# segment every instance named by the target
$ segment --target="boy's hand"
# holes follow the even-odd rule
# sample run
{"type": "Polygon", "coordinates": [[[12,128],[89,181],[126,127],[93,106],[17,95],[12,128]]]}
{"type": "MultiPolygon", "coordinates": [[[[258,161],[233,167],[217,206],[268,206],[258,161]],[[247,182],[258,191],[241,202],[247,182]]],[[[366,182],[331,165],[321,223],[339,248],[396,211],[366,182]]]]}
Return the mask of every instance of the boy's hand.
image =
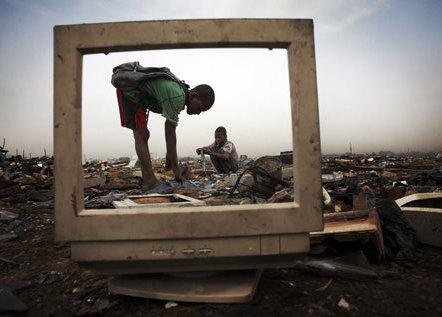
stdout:
{"type": "Polygon", "coordinates": [[[201,153],[202,148],[201,150],[201,148],[197,148],[196,151],[196,152],[199,156],[201,153]]]}
{"type": "Polygon", "coordinates": [[[210,147],[206,146],[207,147],[203,147],[203,149],[204,153],[209,154],[210,154],[211,150],[210,147]]]}

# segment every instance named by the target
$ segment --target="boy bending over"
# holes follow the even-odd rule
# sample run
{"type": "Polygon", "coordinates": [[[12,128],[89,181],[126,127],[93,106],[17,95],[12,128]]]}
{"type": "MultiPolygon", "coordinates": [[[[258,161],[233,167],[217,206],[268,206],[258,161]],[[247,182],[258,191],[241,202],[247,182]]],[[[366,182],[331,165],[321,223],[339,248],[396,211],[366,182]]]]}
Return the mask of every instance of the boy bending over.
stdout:
{"type": "Polygon", "coordinates": [[[178,114],[186,107],[187,114],[192,115],[198,115],[202,112],[209,110],[213,104],[215,98],[213,89],[208,85],[198,85],[189,91],[185,91],[179,84],[165,77],[159,77],[142,81],[137,87],[132,89],[117,90],[117,95],[122,126],[133,130],[135,142],[135,147],[140,163],[143,183],[142,190],[151,190],[160,185],[153,172],[148,144],[150,133],[147,127],[148,117],[147,111],[151,111],[160,114],[167,119],[165,121],[166,157],[166,166],[174,171],[175,180],[182,181],[181,171],[178,165],[176,145],[176,127],[178,123],[178,114]]]}

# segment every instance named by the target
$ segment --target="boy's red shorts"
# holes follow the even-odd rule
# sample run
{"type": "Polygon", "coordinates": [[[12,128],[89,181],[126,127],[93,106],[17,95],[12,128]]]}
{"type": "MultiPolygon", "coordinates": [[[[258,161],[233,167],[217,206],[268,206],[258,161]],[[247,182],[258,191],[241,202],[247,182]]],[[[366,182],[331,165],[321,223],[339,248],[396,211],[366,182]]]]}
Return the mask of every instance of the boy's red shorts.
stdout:
{"type": "Polygon", "coordinates": [[[121,123],[121,126],[134,130],[146,128],[147,126],[147,121],[146,108],[143,106],[136,103],[132,101],[128,98],[124,96],[120,89],[116,89],[121,123]]]}

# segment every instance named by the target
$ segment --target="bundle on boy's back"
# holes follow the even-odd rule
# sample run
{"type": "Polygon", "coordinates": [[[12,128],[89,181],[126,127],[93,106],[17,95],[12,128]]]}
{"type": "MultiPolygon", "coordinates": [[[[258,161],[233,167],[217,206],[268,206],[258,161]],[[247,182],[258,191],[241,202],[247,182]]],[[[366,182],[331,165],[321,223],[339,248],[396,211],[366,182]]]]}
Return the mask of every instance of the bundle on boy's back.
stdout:
{"type": "Polygon", "coordinates": [[[169,68],[165,67],[144,67],[139,64],[139,62],[127,62],[129,63],[124,63],[113,68],[113,72],[111,80],[112,85],[116,88],[121,89],[131,89],[136,88],[141,81],[147,80],[158,77],[165,77],[176,82],[182,87],[184,91],[188,91],[189,87],[183,80],[181,80],[171,72],[169,68]]]}

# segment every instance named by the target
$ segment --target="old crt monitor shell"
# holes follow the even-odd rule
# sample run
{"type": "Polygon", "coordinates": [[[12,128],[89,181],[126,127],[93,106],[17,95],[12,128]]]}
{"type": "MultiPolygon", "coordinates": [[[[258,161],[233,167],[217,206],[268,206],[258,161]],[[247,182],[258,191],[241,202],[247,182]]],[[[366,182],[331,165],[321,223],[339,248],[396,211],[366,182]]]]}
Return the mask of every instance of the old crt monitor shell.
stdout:
{"type": "Polygon", "coordinates": [[[309,231],[322,231],[320,167],[320,143],[318,113],[313,21],[308,19],[219,19],[215,20],[174,20],[91,24],[56,26],[54,30],[54,126],[56,239],[60,241],[70,241],[72,259],[99,272],[113,274],[282,267],[292,265],[295,257],[309,250],[309,231]],[[85,210],[83,197],[81,89],[82,85],[82,61],[85,54],[177,48],[282,48],[287,50],[289,73],[292,121],[293,156],[295,185],[293,202],[261,205],[211,206],[158,209],[129,209],[85,210]]]}

